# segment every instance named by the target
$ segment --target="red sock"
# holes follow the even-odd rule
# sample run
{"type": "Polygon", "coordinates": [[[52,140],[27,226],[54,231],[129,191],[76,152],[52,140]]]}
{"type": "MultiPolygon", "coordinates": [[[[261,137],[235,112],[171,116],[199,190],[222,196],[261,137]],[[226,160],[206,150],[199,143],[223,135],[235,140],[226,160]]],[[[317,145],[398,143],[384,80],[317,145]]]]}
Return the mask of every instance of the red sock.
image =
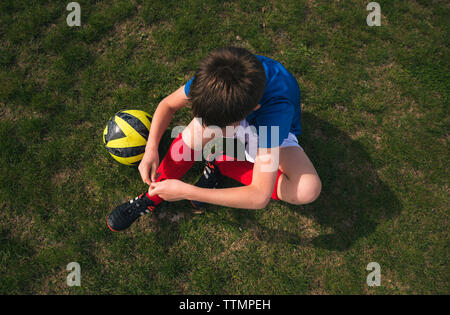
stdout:
{"type": "MultiPolygon", "coordinates": [[[[254,164],[250,162],[246,161],[239,161],[227,156],[224,158],[220,158],[216,159],[216,165],[218,166],[219,170],[223,175],[233,179],[245,185],[250,185],[252,181],[253,173],[253,168],[254,164]]],[[[274,189],[272,193],[271,198],[275,200],[279,200],[277,193],[277,189],[279,178],[282,173],[279,169],[278,172],[274,189]]]]}
{"type": "MultiPolygon", "coordinates": [[[[156,177],[156,183],[166,179],[178,179],[182,178],[185,173],[192,167],[195,162],[194,155],[195,155],[195,151],[185,144],[182,138],[181,132],[179,135],[172,143],[169,150],[160,164],[157,170],[156,177]]],[[[156,195],[154,196],[150,196],[147,191],[147,197],[151,199],[156,205],[160,204],[163,200],[163,199],[156,195]]]]}

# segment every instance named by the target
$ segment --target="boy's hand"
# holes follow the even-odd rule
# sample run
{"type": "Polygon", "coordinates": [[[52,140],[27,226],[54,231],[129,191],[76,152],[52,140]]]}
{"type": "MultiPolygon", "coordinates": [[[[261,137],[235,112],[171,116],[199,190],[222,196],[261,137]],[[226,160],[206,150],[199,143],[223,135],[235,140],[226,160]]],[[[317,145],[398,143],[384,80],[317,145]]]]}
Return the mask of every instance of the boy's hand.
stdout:
{"type": "Polygon", "coordinates": [[[169,202],[173,201],[177,201],[185,199],[183,195],[187,184],[179,180],[173,179],[168,179],[163,181],[151,183],[148,191],[150,196],[158,195],[161,198],[169,202]]]}
{"type": "Polygon", "coordinates": [[[156,181],[156,175],[157,169],[159,165],[159,155],[157,150],[147,150],[143,157],[143,158],[140,163],[138,169],[142,178],[143,182],[149,185],[153,182],[156,181]]]}

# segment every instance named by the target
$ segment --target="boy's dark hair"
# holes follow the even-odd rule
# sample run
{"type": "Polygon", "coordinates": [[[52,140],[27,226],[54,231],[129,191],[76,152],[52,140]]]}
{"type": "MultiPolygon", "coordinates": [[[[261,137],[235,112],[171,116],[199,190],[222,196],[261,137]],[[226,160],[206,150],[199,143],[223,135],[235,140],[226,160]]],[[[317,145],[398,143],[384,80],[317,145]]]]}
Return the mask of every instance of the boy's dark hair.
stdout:
{"type": "Polygon", "coordinates": [[[242,120],[251,113],[258,104],[263,94],[265,88],[266,80],[264,68],[260,62],[254,55],[244,48],[228,47],[213,50],[200,64],[190,88],[189,97],[189,101],[194,117],[201,117],[205,126],[210,125],[215,125],[222,128],[235,122],[242,120]]]}

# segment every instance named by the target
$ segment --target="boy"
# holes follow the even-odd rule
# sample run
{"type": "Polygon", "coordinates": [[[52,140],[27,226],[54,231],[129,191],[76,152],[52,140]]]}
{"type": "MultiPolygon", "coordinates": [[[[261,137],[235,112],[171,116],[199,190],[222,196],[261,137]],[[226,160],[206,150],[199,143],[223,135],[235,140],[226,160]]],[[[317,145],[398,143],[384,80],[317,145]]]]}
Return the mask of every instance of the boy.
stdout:
{"type": "Polygon", "coordinates": [[[298,143],[296,136],[301,133],[300,116],[300,91],[296,79],[278,62],[263,56],[254,55],[242,48],[228,47],[214,50],[200,64],[195,76],[183,86],[160,102],[153,116],[151,128],[144,156],[139,166],[139,171],[143,181],[149,185],[149,191],[119,206],[108,217],[107,223],[110,230],[117,231],[126,229],[140,216],[153,211],[163,201],[191,200],[193,206],[198,207],[205,203],[215,204],[229,207],[249,209],[264,209],[270,199],[280,200],[297,205],[313,202],[319,196],[321,189],[321,182],[314,167],[298,143]],[[206,162],[203,175],[195,185],[190,185],[179,180],[193,165],[207,142],[214,138],[212,134],[224,134],[228,137],[239,136],[231,134],[226,126],[241,127],[236,129],[246,144],[245,154],[247,161],[239,160],[220,152],[206,162]],[[162,135],[167,128],[175,112],[186,106],[190,106],[195,117],[173,142],[167,154],[159,165],[158,146],[162,135]],[[245,186],[229,188],[221,188],[221,180],[225,175],[241,182],[245,186]]]}

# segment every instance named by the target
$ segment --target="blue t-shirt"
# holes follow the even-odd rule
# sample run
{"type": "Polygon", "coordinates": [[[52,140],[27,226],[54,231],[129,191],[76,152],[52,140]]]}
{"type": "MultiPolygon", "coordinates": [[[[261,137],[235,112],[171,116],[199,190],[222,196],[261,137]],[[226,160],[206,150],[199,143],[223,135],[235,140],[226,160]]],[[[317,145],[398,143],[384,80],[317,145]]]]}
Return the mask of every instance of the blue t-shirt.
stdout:
{"type": "MultiPolygon", "coordinates": [[[[277,147],[288,137],[289,132],[298,135],[301,133],[301,125],[300,118],[301,114],[300,95],[300,90],[297,81],[294,76],[285,69],[279,62],[264,56],[255,55],[262,64],[264,68],[266,76],[266,84],[262,99],[257,103],[262,106],[245,118],[250,126],[255,126],[259,136],[258,147],[266,148],[277,147]],[[277,134],[271,132],[271,127],[278,127],[278,137],[274,136],[277,134]],[[267,128],[262,127],[267,125],[267,128]]],[[[188,96],[193,79],[192,77],[185,85],[185,93],[188,96]]]]}

